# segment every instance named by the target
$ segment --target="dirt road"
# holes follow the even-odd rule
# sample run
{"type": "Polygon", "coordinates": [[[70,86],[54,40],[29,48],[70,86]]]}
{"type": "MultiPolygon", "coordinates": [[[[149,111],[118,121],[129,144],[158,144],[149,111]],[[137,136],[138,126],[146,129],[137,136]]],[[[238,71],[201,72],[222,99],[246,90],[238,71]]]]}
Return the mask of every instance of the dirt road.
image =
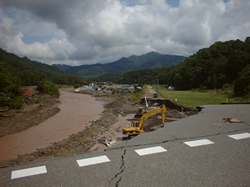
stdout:
{"type": "Polygon", "coordinates": [[[156,93],[152,86],[147,86],[146,95],[147,98],[152,98],[154,93],[156,93]]]}

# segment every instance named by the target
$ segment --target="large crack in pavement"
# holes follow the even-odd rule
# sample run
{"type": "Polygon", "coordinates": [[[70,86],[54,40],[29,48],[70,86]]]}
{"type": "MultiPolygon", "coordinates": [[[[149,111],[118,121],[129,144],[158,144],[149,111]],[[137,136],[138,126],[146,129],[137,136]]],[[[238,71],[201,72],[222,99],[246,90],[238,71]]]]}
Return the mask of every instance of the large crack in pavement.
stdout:
{"type": "Polygon", "coordinates": [[[108,149],[106,151],[118,149],[125,149],[131,147],[145,146],[150,145],[154,145],[161,144],[169,142],[177,141],[182,140],[182,141],[192,139],[204,138],[212,136],[223,135],[227,134],[232,133],[240,132],[245,130],[249,130],[249,128],[244,128],[242,129],[229,131],[225,132],[210,134],[197,136],[183,137],[184,138],[178,137],[180,138],[176,137],[171,139],[158,142],[149,143],[139,144],[128,145],[116,147],[111,147],[108,149]]]}
{"type": "Polygon", "coordinates": [[[110,185],[114,184],[116,187],[118,187],[119,183],[122,179],[122,173],[124,172],[125,168],[125,160],[126,150],[125,148],[121,157],[121,165],[119,169],[120,169],[118,173],[109,181],[110,185]]]}

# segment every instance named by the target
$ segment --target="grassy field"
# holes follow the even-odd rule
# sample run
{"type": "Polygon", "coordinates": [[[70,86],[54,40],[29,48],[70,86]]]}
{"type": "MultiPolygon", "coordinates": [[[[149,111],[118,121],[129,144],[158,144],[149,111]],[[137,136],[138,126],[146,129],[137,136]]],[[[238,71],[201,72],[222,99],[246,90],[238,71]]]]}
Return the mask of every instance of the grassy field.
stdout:
{"type": "Polygon", "coordinates": [[[153,86],[157,92],[160,96],[171,100],[176,101],[182,105],[187,107],[191,107],[195,108],[197,106],[207,105],[214,104],[219,104],[224,103],[229,101],[225,99],[228,97],[227,96],[217,91],[212,90],[212,91],[203,92],[193,91],[178,91],[174,90],[172,91],[166,90],[168,89],[163,86],[153,86]]]}

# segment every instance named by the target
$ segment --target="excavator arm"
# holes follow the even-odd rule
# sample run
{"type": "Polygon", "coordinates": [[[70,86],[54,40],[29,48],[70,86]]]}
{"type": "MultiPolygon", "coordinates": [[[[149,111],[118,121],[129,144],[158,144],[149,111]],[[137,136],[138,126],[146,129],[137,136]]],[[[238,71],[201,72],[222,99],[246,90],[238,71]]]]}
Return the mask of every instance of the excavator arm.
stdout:
{"type": "Polygon", "coordinates": [[[163,124],[166,118],[166,110],[167,110],[165,106],[165,105],[160,106],[162,107],[158,107],[154,109],[149,111],[146,113],[142,115],[142,118],[141,116],[139,123],[138,121],[132,122],[132,123],[131,127],[127,127],[123,128],[123,134],[125,135],[129,135],[129,136],[133,135],[137,135],[141,133],[144,133],[143,126],[144,128],[144,120],[145,120],[152,116],[158,114],[156,113],[162,112],[162,120],[163,124]]]}
{"type": "Polygon", "coordinates": [[[139,124],[139,128],[142,128],[144,120],[148,119],[148,118],[157,114],[158,113],[162,112],[162,122],[164,123],[166,116],[166,109],[165,105],[162,105],[162,106],[158,108],[158,107],[144,114],[140,119],[139,124]]]}

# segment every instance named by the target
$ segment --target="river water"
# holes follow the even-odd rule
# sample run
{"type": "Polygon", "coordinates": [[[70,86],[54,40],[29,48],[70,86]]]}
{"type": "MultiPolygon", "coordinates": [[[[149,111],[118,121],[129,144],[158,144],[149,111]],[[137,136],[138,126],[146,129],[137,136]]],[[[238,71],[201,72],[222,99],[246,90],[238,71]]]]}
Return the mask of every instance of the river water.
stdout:
{"type": "Polygon", "coordinates": [[[22,155],[22,154],[31,153],[39,149],[47,147],[54,142],[60,141],[69,137],[69,135],[76,133],[84,129],[86,125],[89,121],[94,121],[100,118],[100,114],[104,111],[103,103],[88,95],[82,94],[71,93],[66,91],[60,91],[60,100],[62,104],[58,107],[62,110],[55,115],[38,125],[30,128],[22,132],[13,134],[0,138],[0,148],[1,152],[0,156],[0,160],[7,160],[17,158],[19,154],[22,155]]]}

